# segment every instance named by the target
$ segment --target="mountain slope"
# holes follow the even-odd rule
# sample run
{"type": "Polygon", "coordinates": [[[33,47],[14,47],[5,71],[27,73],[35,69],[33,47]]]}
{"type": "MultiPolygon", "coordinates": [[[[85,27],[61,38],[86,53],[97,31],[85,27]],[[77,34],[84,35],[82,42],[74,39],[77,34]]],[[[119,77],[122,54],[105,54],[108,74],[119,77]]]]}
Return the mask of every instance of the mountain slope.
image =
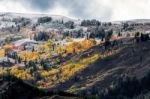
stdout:
{"type": "MultiPolygon", "coordinates": [[[[128,76],[131,77],[135,76],[140,79],[141,78],[145,76],[150,70],[150,66],[149,68],[150,62],[150,56],[149,58],[150,52],[150,45],[149,47],[150,42],[142,42],[144,43],[134,44],[124,45],[124,47],[118,52],[111,56],[101,59],[101,58],[94,62],[89,64],[89,66],[85,69],[74,76],[75,77],[80,78],[76,81],[73,79],[71,79],[62,85],[57,87],[57,88],[61,90],[65,90],[68,92],[80,94],[84,93],[85,94],[92,95],[93,90],[98,90],[96,91],[100,92],[104,89],[109,87],[112,83],[116,82],[120,77],[124,77],[128,76]]],[[[100,46],[95,46],[88,51],[93,50],[93,53],[99,53],[100,55],[100,46]]]]}

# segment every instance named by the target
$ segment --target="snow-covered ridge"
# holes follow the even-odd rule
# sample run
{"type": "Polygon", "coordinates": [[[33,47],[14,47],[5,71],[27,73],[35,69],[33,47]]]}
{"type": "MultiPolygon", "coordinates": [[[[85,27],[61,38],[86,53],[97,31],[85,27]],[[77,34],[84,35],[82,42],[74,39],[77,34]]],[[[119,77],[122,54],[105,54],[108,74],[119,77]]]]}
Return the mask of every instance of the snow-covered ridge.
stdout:
{"type": "Polygon", "coordinates": [[[40,17],[44,17],[49,16],[47,17],[52,17],[53,20],[57,20],[70,21],[77,21],[77,19],[72,18],[65,16],[61,15],[57,15],[43,14],[34,14],[20,13],[12,13],[8,12],[6,13],[1,12],[0,15],[0,17],[5,17],[9,18],[7,17],[13,18],[17,18],[22,17],[26,18],[35,19],[40,17]]]}
{"type": "Polygon", "coordinates": [[[124,20],[116,21],[112,21],[112,23],[117,24],[121,24],[122,22],[135,23],[150,23],[150,19],[132,19],[130,20],[124,20]]]}
{"type": "Polygon", "coordinates": [[[37,26],[37,28],[40,26],[45,29],[47,27],[51,29],[51,28],[55,26],[55,28],[59,27],[54,25],[56,24],[55,23],[59,21],[60,22],[64,21],[63,22],[73,21],[76,25],[79,24],[80,24],[81,20],[79,20],[65,16],[61,15],[57,15],[43,14],[32,14],[28,13],[30,14],[26,13],[16,13],[4,12],[0,12],[0,29],[4,28],[8,28],[13,26],[16,27],[18,25],[23,24],[23,21],[22,23],[17,23],[16,25],[16,21],[18,22],[18,21],[22,19],[20,18],[26,18],[28,20],[29,18],[30,22],[30,25],[28,25],[29,27],[35,25],[37,22],[39,18],[44,17],[51,17],[53,22],[49,23],[44,23],[37,26]]]}

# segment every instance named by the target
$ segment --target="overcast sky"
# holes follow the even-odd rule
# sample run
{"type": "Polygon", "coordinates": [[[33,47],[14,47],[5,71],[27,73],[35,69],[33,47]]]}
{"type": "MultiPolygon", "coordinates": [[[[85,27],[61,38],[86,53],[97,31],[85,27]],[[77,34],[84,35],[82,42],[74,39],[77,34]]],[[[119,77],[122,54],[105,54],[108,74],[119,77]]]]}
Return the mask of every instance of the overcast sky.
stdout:
{"type": "Polygon", "coordinates": [[[126,20],[131,19],[150,19],[150,0],[0,0],[0,12],[8,12],[27,13],[43,13],[59,15],[63,15],[67,16],[72,17],[87,19],[93,19],[95,18],[99,20],[106,21],[126,20]]]}

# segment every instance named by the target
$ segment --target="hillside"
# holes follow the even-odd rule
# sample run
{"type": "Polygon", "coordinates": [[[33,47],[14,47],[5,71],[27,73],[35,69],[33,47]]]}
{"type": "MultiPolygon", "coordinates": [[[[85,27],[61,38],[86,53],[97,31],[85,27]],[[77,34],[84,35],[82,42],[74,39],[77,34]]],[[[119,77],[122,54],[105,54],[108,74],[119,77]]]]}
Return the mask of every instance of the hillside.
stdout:
{"type": "MultiPolygon", "coordinates": [[[[149,33],[150,26],[148,19],[143,19],[123,21],[117,21],[122,24],[114,24],[110,22],[104,23],[97,20],[78,20],[59,15],[37,14],[4,13],[0,13],[0,56],[1,60],[0,63],[0,77],[6,76],[10,75],[22,81],[22,84],[16,82],[9,88],[6,86],[10,84],[6,81],[1,80],[1,87],[3,93],[3,88],[7,90],[5,96],[9,95],[10,96],[18,93],[23,92],[15,98],[19,98],[31,96],[41,98],[51,98],[51,96],[54,95],[52,98],[65,98],[58,92],[62,92],[64,94],[68,93],[72,96],[76,95],[83,98],[88,97],[98,97],[98,99],[103,95],[109,96],[113,92],[118,92],[115,90],[121,90],[119,81],[124,83],[124,79],[128,78],[133,79],[131,78],[137,77],[136,81],[134,82],[135,79],[131,80],[132,86],[136,85],[135,82],[139,80],[139,85],[142,86],[142,83],[147,83],[147,81],[140,80],[147,75],[150,70],[149,66],[150,64],[150,48],[149,33]],[[32,88],[36,88],[37,90],[46,94],[38,95],[32,88]],[[31,86],[31,88],[27,88],[23,84],[31,86]],[[19,90],[15,93],[13,93],[13,90],[19,90]],[[24,92],[29,90],[29,93],[24,92]],[[111,88],[114,90],[112,92],[111,88]],[[47,94],[49,92],[53,93],[47,94]]],[[[142,92],[146,91],[145,90],[145,86],[143,86],[142,92]]],[[[125,86],[126,94],[129,90],[125,86]]],[[[126,86],[131,85],[127,83],[124,85],[126,86]]],[[[142,93],[138,93],[135,97],[139,95],[142,93]]],[[[146,92],[150,92],[147,89],[146,92]]]]}
{"type": "MultiPolygon", "coordinates": [[[[103,50],[103,44],[97,45],[94,46],[82,52],[67,57],[62,59],[60,64],[63,66],[61,67],[56,67],[51,71],[49,72],[54,73],[49,77],[54,78],[52,77],[57,77],[57,79],[53,80],[52,85],[50,83],[48,86],[48,81],[43,82],[42,86],[43,86],[42,90],[47,92],[60,91],[78,95],[79,96],[84,96],[82,97],[88,96],[88,97],[97,95],[100,96],[103,91],[117,83],[120,78],[124,78],[128,77],[130,78],[135,77],[139,79],[139,80],[145,76],[146,76],[150,69],[149,64],[150,66],[150,57],[149,59],[150,51],[150,45],[149,47],[150,42],[148,40],[147,42],[133,43],[131,41],[132,39],[127,38],[125,39],[120,39],[127,43],[123,44],[117,45],[110,50],[107,51],[103,50]],[[60,69],[61,68],[65,70],[60,72],[56,71],[60,69]],[[73,68],[72,70],[70,67],[70,73],[68,70],[68,66],[73,68]],[[63,75],[61,74],[65,75],[67,76],[61,76],[63,75]]],[[[42,79],[48,79],[47,76],[43,76],[44,78],[42,79]]],[[[43,71],[43,75],[45,72],[47,71],[43,71]]],[[[18,87],[14,87],[12,88],[16,88],[18,87]]],[[[35,92],[35,96],[37,96],[36,94],[35,92]]],[[[40,87],[39,85],[36,86],[40,87]]],[[[56,59],[56,57],[53,58],[56,59]]],[[[31,81],[28,82],[31,83],[31,81]]],[[[25,93],[22,94],[25,95],[25,93]]]]}
{"type": "Polygon", "coordinates": [[[21,82],[23,81],[12,76],[7,76],[3,79],[4,80],[0,79],[0,99],[11,99],[9,98],[13,97],[13,99],[82,99],[80,98],[75,97],[75,95],[63,92],[45,92],[29,85],[25,83],[21,82]]]}
{"type": "MultiPolygon", "coordinates": [[[[83,70],[74,76],[76,78],[78,78],[78,80],[74,81],[76,80],[72,79],[66,82],[63,85],[56,87],[61,90],[65,90],[68,92],[79,94],[79,95],[83,93],[85,94],[92,95],[93,90],[98,90],[98,92],[100,92],[104,89],[107,88],[117,81],[119,78],[124,77],[136,77],[139,79],[143,77],[150,71],[150,66],[149,68],[150,62],[150,57],[149,59],[150,51],[150,45],[149,47],[150,42],[142,42],[144,43],[135,44],[131,44],[125,45],[117,52],[114,55],[106,57],[102,59],[101,58],[92,63],[91,63],[83,70]]],[[[101,53],[100,46],[95,46],[82,54],[82,55],[89,52],[90,51],[94,51],[90,53],[92,54],[96,53],[100,54],[101,53]]],[[[76,58],[80,58],[82,57],[76,56],[76,58]]]]}

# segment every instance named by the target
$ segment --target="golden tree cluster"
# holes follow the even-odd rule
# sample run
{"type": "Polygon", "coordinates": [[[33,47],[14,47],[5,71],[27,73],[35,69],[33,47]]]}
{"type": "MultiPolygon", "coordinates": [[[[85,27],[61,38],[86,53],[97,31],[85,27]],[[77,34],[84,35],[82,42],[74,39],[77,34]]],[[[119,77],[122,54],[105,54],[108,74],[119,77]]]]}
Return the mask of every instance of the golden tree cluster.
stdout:
{"type": "Polygon", "coordinates": [[[97,42],[93,39],[87,39],[89,40],[85,40],[78,42],[73,42],[68,45],[64,46],[65,47],[60,47],[60,46],[56,48],[57,53],[63,53],[64,52],[67,56],[67,54],[78,53],[82,51],[84,51],[93,46],[96,45],[97,42]]]}
{"type": "Polygon", "coordinates": [[[28,51],[30,52],[23,52],[18,54],[18,58],[19,57],[24,60],[29,61],[31,61],[39,59],[40,57],[39,53],[35,52],[28,51]]]}

